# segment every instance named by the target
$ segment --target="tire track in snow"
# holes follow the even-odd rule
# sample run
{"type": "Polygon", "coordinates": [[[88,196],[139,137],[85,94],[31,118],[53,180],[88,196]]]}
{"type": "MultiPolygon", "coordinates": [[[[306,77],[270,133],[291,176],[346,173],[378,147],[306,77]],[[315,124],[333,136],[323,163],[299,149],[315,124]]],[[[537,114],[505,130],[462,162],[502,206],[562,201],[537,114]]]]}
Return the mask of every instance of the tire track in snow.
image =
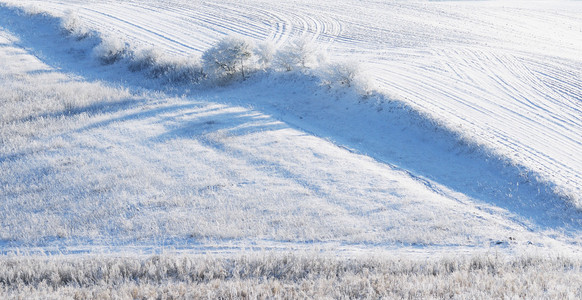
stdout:
{"type": "Polygon", "coordinates": [[[101,16],[110,20],[114,20],[119,24],[124,24],[120,26],[127,28],[132,31],[136,31],[141,33],[145,32],[151,35],[154,35],[157,39],[162,41],[162,44],[171,45],[175,47],[175,45],[179,45],[180,47],[192,50],[197,50],[196,48],[182,42],[177,38],[162,32],[158,32],[157,30],[153,30],[142,25],[140,25],[134,22],[128,21],[127,15],[120,17],[114,16],[110,14],[88,8],[85,9],[101,16]]]}
{"type": "MultiPolygon", "coordinates": [[[[481,128],[483,132],[494,130],[497,141],[488,140],[484,134],[480,141],[495,148],[501,147],[512,158],[511,153],[521,153],[518,163],[529,166],[534,170],[539,171],[551,181],[570,187],[573,193],[581,187],[576,165],[582,167],[582,162],[579,158],[567,156],[580,150],[581,143],[574,132],[580,132],[580,122],[576,120],[576,108],[565,106],[571,101],[560,101],[564,98],[548,87],[517,58],[505,55],[499,55],[482,51],[464,50],[470,54],[461,54],[462,60],[449,71],[454,78],[468,78],[469,85],[457,82],[455,86],[446,86],[448,72],[437,69],[423,69],[423,71],[410,71],[398,72],[394,70],[384,70],[388,74],[398,74],[402,81],[397,85],[381,78],[382,85],[402,89],[402,85],[409,88],[401,92],[414,101],[416,105],[437,115],[443,115],[450,120],[458,119],[461,124],[468,122],[474,126],[478,124],[453,114],[460,104],[466,105],[466,112],[479,113],[472,120],[486,119],[490,123],[481,128]],[[504,127],[508,125],[509,120],[511,125],[510,129],[523,128],[523,134],[528,134],[517,140],[530,140],[534,147],[515,140],[515,133],[508,133],[504,127]],[[561,153],[561,157],[556,158],[544,153],[544,148],[557,153],[561,153]],[[434,101],[436,95],[438,99],[455,99],[452,101],[434,101]],[[561,174],[555,175],[555,169],[563,170],[561,174]],[[505,107],[499,107],[497,103],[505,103],[505,107]],[[555,147],[561,145],[556,149],[550,150],[546,147],[555,147]]],[[[459,52],[455,51],[447,55],[446,61],[453,61],[459,52]]],[[[438,57],[446,56],[448,51],[439,51],[438,57]]]]}

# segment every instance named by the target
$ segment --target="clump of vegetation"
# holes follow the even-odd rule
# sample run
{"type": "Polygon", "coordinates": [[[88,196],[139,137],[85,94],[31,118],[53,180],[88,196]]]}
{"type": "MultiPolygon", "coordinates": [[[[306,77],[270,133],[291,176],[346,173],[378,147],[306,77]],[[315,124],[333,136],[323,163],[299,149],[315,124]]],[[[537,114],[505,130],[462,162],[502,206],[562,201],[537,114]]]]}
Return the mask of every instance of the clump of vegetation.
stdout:
{"type": "Polygon", "coordinates": [[[122,59],[126,55],[128,51],[127,46],[122,40],[114,37],[102,39],[101,43],[96,46],[93,50],[93,54],[102,64],[107,65],[112,64],[122,59]]]}
{"type": "MultiPolygon", "coordinates": [[[[167,54],[156,48],[135,48],[120,38],[113,36],[104,36],[90,30],[74,11],[68,11],[60,19],[61,30],[67,35],[79,40],[92,38],[91,42],[95,45],[92,51],[93,56],[103,65],[125,63],[131,72],[142,72],[153,78],[161,79],[168,83],[190,83],[214,85],[225,85],[239,80],[243,81],[258,73],[292,73],[312,76],[319,79],[323,85],[331,87],[352,88],[359,93],[367,88],[358,64],[354,62],[344,63],[326,63],[325,53],[316,47],[311,40],[305,37],[299,37],[291,40],[286,44],[278,48],[268,42],[257,42],[241,36],[226,36],[204,52],[200,57],[175,57],[167,54]]],[[[26,11],[30,14],[39,14],[39,10],[33,6],[26,11]]]]}
{"type": "Polygon", "coordinates": [[[90,36],[91,32],[83,23],[75,12],[71,11],[67,11],[62,19],[61,24],[61,28],[68,34],[74,37],[78,40],[84,39],[90,36]]]}
{"type": "Polygon", "coordinates": [[[297,38],[286,45],[277,53],[275,62],[278,68],[288,71],[307,69],[316,66],[318,60],[319,52],[311,42],[304,38],[297,38]]]}
{"type": "MultiPolygon", "coordinates": [[[[318,78],[322,84],[330,87],[353,88],[358,92],[366,92],[368,88],[358,63],[351,61],[347,63],[326,63],[325,54],[318,50],[311,42],[304,38],[295,39],[278,49],[268,42],[256,42],[240,36],[226,36],[202,54],[201,58],[193,57],[172,57],[154,48],[134,50],[120,39],[113,37],[101,37],[101,41],[93,50],[93,54],[102,64],[106,65],[124,61],[132,72],[143,72],[154,78],[161,78],[170,83],[204,83],[212,85],[224,85],[240,80],[244,81],[258,72],[264,73],[275,72],[304,74],[318,78]]],[[[66,22],[68,27],[74,28],[78,21],[66,22]]],[[[65,30],[72,34],[75,29],[65,30]]]]}
{"type": "Polygon", "coordinates": [[[234,79],[238,74],[243,81],[248,76],[250,72],[257,65],[251,65],[255,60],[254,54],[255,44],[248,40],[241,37],[228,36],[220,40],[216,45],[205,51],[202,57],[202,63],[205,71],[210,78],[222,83],[227,82],[234,79]]]}

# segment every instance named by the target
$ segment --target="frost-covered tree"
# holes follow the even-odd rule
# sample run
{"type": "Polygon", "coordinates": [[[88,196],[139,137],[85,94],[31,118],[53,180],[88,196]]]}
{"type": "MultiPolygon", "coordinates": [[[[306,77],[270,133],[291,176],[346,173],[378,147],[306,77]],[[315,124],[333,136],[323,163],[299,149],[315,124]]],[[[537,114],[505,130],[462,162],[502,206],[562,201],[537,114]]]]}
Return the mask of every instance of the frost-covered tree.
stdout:
{"type": "Polygon", "coordinates": [[[61,27],[64,32],[69,35],[74,37],[78,40],[81,40],[90,36],[90,31],[80,19],[74,11],[68,10],[62,18],[61,23],[61,27]]]}
{"type": "Polygon", "coordinates": [[[125,55],[127,54],[127,46],[120,38],[112,37],[103,37],[101,43],[93,49],[93,55],[103,64],[110,64],[114,63],[119,60],[125,55]]]}
{"type": "Polygon", "coordinates": [[[254,44],[250,41],[241,37],[227,36],[218,42],[216,45],[205,51],[202,57],[202,63],[205,71],[210,78],[224,82],[233,79],[239,72],[244,80],[250,71],[250,66],[254,53],[254,44]]]}
{"type": "Polygon", "coordinates": [[[256,57],[257,61],[257,67],[263,70],[268,69],[271,65],[271,64],[274,59],[276,51],[274,45],[268,41],[266,42],[257,43],[254,53],[256,57]]]}
{"type": "Polygon", "coordinates": [[[327,71],[329,79],[331,82],[339,84],[340,86],[344,86],[351,87],[358,79],[361,75],[360,67],[358,63],[354,61],[347,61],[347,62],[331,64],[327,66],[327,71]]]}
{"type": "Polygon", "coordinates": [[[287,71],[291,71],[297,69],[304,69],[308,68],[317,62],[317,56],[318,52],[316,48],[311,44],[311,42],[304,38],[298,38],[300,39],[293,40],[282,49],[278,52],[275,58],[276,64],[281,68],[287,71]]]}

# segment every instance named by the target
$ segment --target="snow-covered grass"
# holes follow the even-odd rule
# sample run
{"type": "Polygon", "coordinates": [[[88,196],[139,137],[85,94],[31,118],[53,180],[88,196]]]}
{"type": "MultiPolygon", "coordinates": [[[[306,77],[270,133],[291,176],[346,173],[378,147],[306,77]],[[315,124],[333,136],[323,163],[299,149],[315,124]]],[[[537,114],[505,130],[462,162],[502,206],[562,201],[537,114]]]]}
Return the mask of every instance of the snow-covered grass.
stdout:
{"type": "MultiPolygon", "coordinates": [[[[9,153],[26,153],[35,146],[30,143],[31,139],[38,137],[50,137],[65,130],[70,122],[65,122],[66,117],[73,119],[79,119],[86,118],[87,114],[99,114],[103,110],[136,100],[126,88],[114,88],[99,82],[89,82],[59,72],[42,63],[37,59],[22,49],[12,46],[19,40],[5,32],[0,32],[0,39],[10,44],[4,44],[0,49],[0,63],[2,67],[0,74],[2,81],[0,88],[0,136],[2,153],[5,155],[9,153]]],[[[8,158],[3,156],[2,162],[8,158]]]]}
{"type": "Polygon", "coordinates": [[[153,48],[136,48],[127,40],[102,35],[88,27],[70,10],[63,19],[37,13],[39,9],[31,9],[36,27],[17,12],[4,10],[8,25],[22,35],[23,41],[7,37],[3,49],[3,93],[2,153],[3,241],[11,249],[25,246],[78,247],[86,252],[93,245],[110,246],[179,244],[179,248],[201,243],[234,240],[243,245],[257,241],[357,243],[368,245],[420,245],[477,246],[501,245],[554,247],[566,239],[572,246],[579,242],[580,215],[554,194],[553,188],[529,172],[457,135],[406,104],[368,91],[363,93],[352,86],[359,78],[358,64],[330,64],[331,68],[317,69],[317,56],[306,39],[280,44],[282,51],[270,51],[268,45],[252,49],[255,75],[221,88],[196,89],[205,73],[197,59],[167,55],[153,48]],[[40,62],[18,46],[43,47],[39,55],[69,71],[138,88],[151,86],[164,88],[167,94],[148,91],[137,92],[64,74],[40,62]],[[276,59],[289,58],[293,66],[268,68],[269,58],[276,59]],[[294,125],[350,149],[337,148],[333,144],[294,129],[294,125]],[[255,106],[275,117],[253,110],[255,106]],[[73,39],[60,36],[64,25],[66,35],[73,39]]]}
{"type": "Polygon", "coordinates": [[[286,299],[309,298],[327,299],[348,298],[364,298],[483,299],[487,298],[574,299],[582,297],[582,268],[580,259],[556,256],[523,255],[516,257],[507,257],[491,254],[484,254],[466,257],[444,257],[420,260],[403,257],[361,256],[348,259],[314,253],[248,253],[228,257],[213,255],[160,255],[148,257],[70,256],[37,257],[15,256],[0,258],[0,296],[5,299],[37,298],[50,299],[181,299],[204,298],[236,299],[279,298],[286,299]]]}
{"type": "MultiPolygon", "coordinates": [[[[186,9],[195,26],[159,33],[165,23],[152,17],[159,13],[175,21],[185,16],[156,1],[94,2],[63,11],[66,2],[22,1],[24,11],[0,5],[0,145],[0,297],[28,298],[269,297],[338,297],[579,298],[582,216],[577,203],[578,177],[560,151],[537,147],[513,129],[491,133],[496,141],[505,139],[517,153],[533,159],[533,163],[507,155],[507,149],[484,140],[478,120],[466,120],[476,126],[462,127],[439,112],[429,112],[417,98],[432,95],[434,103],[451,100],[436,92],[448,82],[439,72],[425,67],[430,88],[413,90],[397,100],[371,88],[374,77],[384,92],[395,83],[377,76],[390,73],[387,60],[370,75],[369,61],[362,66],[360,55],[351,60],[326,59],[320,49],[345,47],[354,24],[339,27],[322,13],[312,29],[301,15],[289,20],[279,12],[279,22],[268,25],[280,30],[264,41],[241,22],[208,37],[192,29],[207,28],[205,16],[186,9]],[[127,11],[127,2],[135,9],[151,6],[149,22],[163,26],[139,25],[134,14],[115,15],[127,11]],[[566,186],[561,173],[553,181],[546,176],[549,169],[575,175],[566,186]],[[112,29],[102,23],[110,18],[128,23],[112,29]],[[544,163],[550,154],[557,154],[555,162],[544,163]],[[170,254],[152,257],[138,256],[166,252],[170,254]],[[222,38],[233,31],[240,36],[222,38]],[[45,257],[45,253],[68,255],[45,257]]],[[[563,140],[581,124],[550,106],[547,113],[568,124],[555,137],[575,157],[577,139],[563,140]]],[[[434,8],[447,6],[400,3],[392,8],[435,16],[434,8]]],[[[502,100],[489,112],[510,122],[530,122],[519,116],[502,113],[502,100]]],[[[456,100],[475,93],[460,79],[460,89],[450,91],[456,100]]],[[[569,99],[577,97],[567,81],[555,92],[569,99]]],[[[372,27],[377,32],[363,33],[352,43],[362,43],[384,29],[372,27]]],[[[547,104],[527,88],[533,107],[547,104]]],[[[418,47],[419,39],[410,34],[408,47],[418,47]]],[[[225,0],[225,4],[243,9],[234,15],[250,11],[225,0]]],[[[394,81],[411,88],[399,74],[394,81]]],[[[463,118],[470,109],[455,111],[463,118]]],[[[364,43],[357,53],[374,45],[364,43]]],[[[212,10],[210,0],[201,10],[212,10]]],[[[474,70],[464,75],[480,77],[474,70]]],[[[567,47],[563,59],[571,59],[567,47]]]]}
{"type": "MultiPolygon", "coordinates": [[[[2,204],[0,223],[3,252],[40,247],[40,252],[113,251],[134,247],[141,249],[165,247],[198,249],[227,247],[242,248],[259,243],[267,248],[290,247],[356,248],[409,247],[500,247],[511,251],[525,247],[559,249],[576,245],[576,231],[560,232],[565,228],[575,230],[574,213],[553,202],[541,202],[532,195],[531,187],[522,188],[522,202],[503,208],[459,194],[433,181],[342,147],[281,122],[279,117],[292,124],[303,119],[325,137],[328,126],[337,126],[349,140],[351,134],[373,134],[383,132],[386,121],[400,130],[412,127],[406,136],[394,135],[392,141],[426,138],[436,155],[443,156],[451,139],[431,126],[423,127],[395,103],[379,103],[356,94],[327,91],[319,82],[301,72],[266,73],[226,87],[199,91],[180,97],[172,97],[173,89],[163,92],[143,90],[137,83],[132,90],[101,82],[94,82],[55,70],[17,45],[28,42],[5,36],[1,47],[3,88],[9,92],[3,94],[2,151],[0,177],[2,204]],[[255,105],[277,114],[277,118],[254,109],[255,105]],[[446,140],[442,149],[436,148],[438,140],[446,140]],[[347,115],[356,116],[353,121],[345,122],[347,115]],[[341,128],[354,125],[355,132],[341,128]],[[369,127],[362,127],[362,120],[369,122],[369,127]],[[531,209],[524,213],[515,208],[531,209]]],[[[91,46],[84,52],[67,50],[61,61],[66,66],[68,57],[73,54],[72,64],[84,63],[83,57],[96,64],[86,66],[99,74],[108,67],[93,59],[91,46]]],[[[125,80],[156,80],[124,69],[120,69],[125,80]]],[[[414,148],[427,149],[421,142],[409,142],[414,148]]],[[[179,85],[172,85],[180,93],[188,93],[179,85]]],[[[45,46],[58,37],[48,35],[45,46]]],[[[73,40],[71,47],[87,41],[73,40]]],[[[488,176],[499,176],[494,167],[488,176]]],[[[336,139],[343,136],[329,130],[336,139]]]]}

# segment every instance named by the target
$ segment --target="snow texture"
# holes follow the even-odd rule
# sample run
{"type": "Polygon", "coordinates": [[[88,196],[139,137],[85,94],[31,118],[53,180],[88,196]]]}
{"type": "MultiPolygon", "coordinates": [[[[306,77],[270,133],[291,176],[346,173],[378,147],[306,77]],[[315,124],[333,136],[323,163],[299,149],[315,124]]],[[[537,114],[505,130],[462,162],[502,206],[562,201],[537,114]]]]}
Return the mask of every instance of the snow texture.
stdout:
{"type": "Polygon", "coordinates": [[[174,252],[224,254],[257,249],[273,251],[316,251],[350,255],[382,251],[424,257],[440,253],[471,253],[490,250],[512,254],[526,251],[580,255],[582,223],[582,16],[581,2],[500,2],[304,1],[147,1],[2,0],[0,16],[0,253],[7,254],[144,253],[174,252]],[[220,52],[234,45],[242,45],[239,54],[220,52]],[[216,63],[227,59],[232,63],[226,67],[216,63]],[[220,78],[218,86],[207,80],[220,78]]]}

